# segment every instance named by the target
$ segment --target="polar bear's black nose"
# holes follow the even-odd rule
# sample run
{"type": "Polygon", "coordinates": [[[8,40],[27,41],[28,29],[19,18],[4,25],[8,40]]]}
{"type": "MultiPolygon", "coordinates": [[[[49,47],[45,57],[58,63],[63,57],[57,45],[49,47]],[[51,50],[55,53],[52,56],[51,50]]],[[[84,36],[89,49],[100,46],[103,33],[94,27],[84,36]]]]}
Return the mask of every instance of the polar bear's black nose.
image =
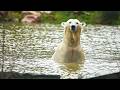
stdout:
{"type": "Polygon", "coordinates": [[[76,29],[75,25],[72,25],[71,27],[72,31],[75,31],[76,29]]]}

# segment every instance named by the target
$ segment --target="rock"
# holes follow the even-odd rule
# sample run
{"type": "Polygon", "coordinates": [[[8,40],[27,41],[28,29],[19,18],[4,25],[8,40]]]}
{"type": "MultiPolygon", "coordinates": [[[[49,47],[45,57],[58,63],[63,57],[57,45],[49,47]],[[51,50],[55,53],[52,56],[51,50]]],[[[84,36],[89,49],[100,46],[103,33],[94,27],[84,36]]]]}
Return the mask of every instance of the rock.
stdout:
{"type": "Polygon", "coordinates": [[[39,12],[35,11],[22,11],[22,14],[25,15],[32,15],[41,16],[41,14],[39,12]]]}
{"type": "Polygon", "coordinates": [[[39,22],[41,18],[41,14],[39,12],[35,11],[23,11],[22,13],[24,17],[23,18],[21,21],[23,23],[35,23],[39,22]]]}
{"type": "Polygon", "coordinates": [[[39,11],[42,13],[51,14],[53,12],[51,11],[39,11]]]}
{"type": "Polygon", "coordinates": [[[37,23],[39,21],[39,17],[34,15],[26,15],[22,20],[23,23],[37,23]]]}

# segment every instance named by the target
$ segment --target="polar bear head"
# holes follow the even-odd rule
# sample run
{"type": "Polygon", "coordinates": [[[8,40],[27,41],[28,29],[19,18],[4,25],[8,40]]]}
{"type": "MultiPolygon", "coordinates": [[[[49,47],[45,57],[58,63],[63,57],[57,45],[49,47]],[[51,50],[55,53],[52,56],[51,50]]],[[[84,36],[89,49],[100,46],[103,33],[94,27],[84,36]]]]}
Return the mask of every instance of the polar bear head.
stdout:
{"type": "Polygon", "coordinates": [[[77,19],[70,19],[66,22],[62,22],[61,24],[64,28],[65,30],[69,30],[73,32],[76,32],[78,30],[84,29],[82,28],[86,26],[87,25],[83,22],[81,22],[77,19]]]}

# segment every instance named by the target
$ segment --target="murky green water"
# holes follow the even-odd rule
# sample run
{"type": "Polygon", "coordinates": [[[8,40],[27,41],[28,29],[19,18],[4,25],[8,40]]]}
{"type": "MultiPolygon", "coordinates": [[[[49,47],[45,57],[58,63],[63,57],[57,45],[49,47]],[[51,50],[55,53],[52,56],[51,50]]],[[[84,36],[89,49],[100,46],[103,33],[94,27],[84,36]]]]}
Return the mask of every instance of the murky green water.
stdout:
{"type": "Polygon", "coordinates": [[[86,27],[86,31],[82,32],[81,37],[81,45],[82,47],[85,51],[85,60],[84,64],[80,65],[72,64],[68,65],[55,63],[51,58],[54,52],[54,48],[62,41],[63,37],[63,28],[59,25],[46,24],[36,25],[25,25],[5,24],[0,24],[0,52],[1,62],[3,57],[2,51],[3,29],[5,32],[5,48],[4,46],[5,52],[4,56],[5,60],[5,65],[4,70],[6,71],[10,71],[12,66],[12,70],[15,71],[22,73],[29,73],[53,75],[61,75],[61,79],[71,78],[83,78],[83,79],[102,75],[116,72],[120,71],[120,26],[111,26],[89,25],[86,27]]]}

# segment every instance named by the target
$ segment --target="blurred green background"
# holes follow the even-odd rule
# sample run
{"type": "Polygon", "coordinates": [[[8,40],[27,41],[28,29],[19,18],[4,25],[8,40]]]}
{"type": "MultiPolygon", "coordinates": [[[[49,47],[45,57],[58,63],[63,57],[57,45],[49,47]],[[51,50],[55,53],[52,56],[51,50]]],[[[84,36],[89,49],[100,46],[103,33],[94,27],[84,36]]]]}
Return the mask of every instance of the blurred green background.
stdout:
{"type": "MultiPolygon", "coordinates": [[[[47,23],[60,24],[60,23],[65,21],[71,18],[75,18],[85,22],[88,24],[98,24],[113,25],[119,25],[120,23],[120,11],[52,11],[52,12],[48,14],[44,13],[41,14],[41,23],[47,23]]],[[[8,11],[8,15],[7,16],[3,15],[0,14],[0,22],[20,22],[23,17],[21,14],[21,11],[8,11]]]]}

